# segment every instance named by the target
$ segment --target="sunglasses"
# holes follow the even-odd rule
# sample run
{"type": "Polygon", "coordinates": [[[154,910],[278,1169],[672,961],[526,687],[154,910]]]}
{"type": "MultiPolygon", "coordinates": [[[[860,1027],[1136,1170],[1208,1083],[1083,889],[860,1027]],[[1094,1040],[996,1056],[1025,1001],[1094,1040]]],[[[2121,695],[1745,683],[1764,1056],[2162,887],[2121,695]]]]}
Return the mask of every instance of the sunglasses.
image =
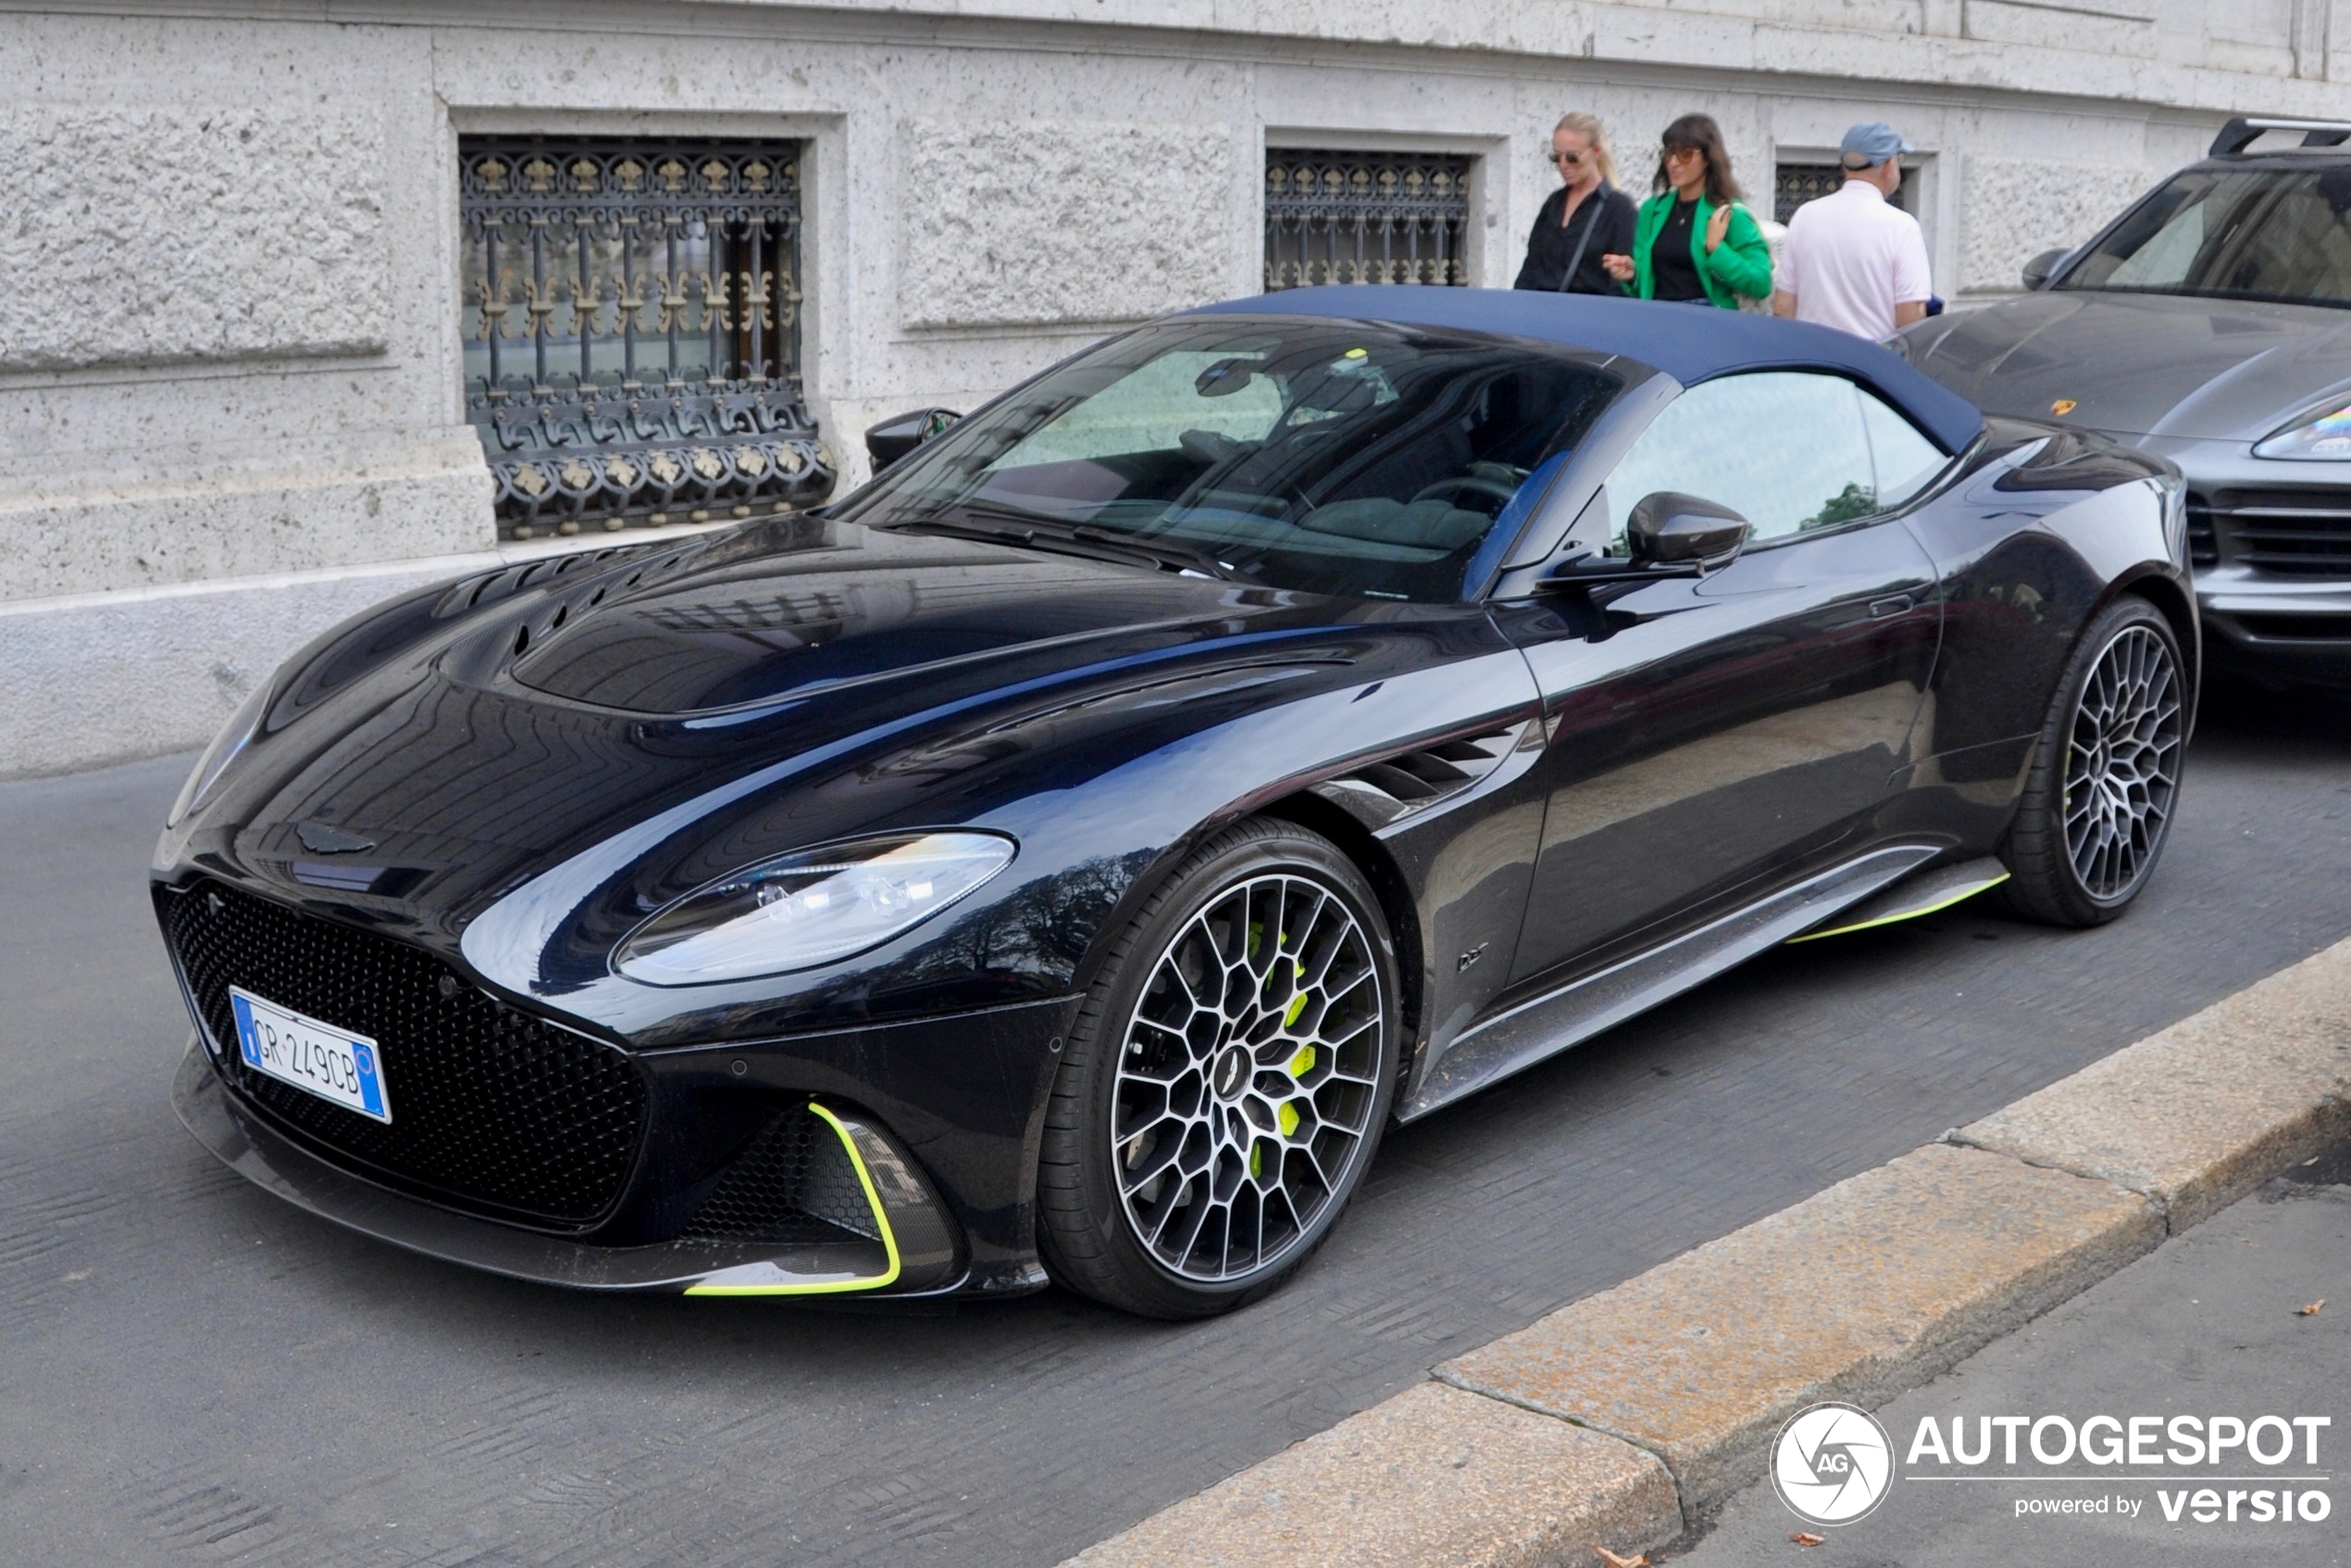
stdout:
{"type": "Polygon", "coordinates": [[[1549,160],[1555,164],[1565,165],[1580,165],[1594,156],[1589,153],[1554,152],[1549,156],[1549,160]]]}

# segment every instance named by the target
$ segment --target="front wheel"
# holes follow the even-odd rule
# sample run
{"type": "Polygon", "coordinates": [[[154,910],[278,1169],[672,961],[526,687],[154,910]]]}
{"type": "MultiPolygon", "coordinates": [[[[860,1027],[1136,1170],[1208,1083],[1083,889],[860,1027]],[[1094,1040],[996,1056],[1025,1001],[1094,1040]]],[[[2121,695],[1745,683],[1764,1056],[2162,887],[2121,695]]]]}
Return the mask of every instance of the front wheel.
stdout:
{"type": "Polygon", "coordinates": [[[2168,837],[2177,798],[2184,746],[2188,695],[2177,639],[2166,618],[2146,601],[2127,596],[2112,604],[2093,621],[2070,662],[2033,758],[2017,815],[2000,852],[2013,877],[2006,890],[2010,905],[2032,918],[2060,926],[2089,927],[2116,918],[2145,887],[2168,837]]]}
{"type": "Polygon", "coordinates": [[[1254,819],[1219,834],[1188,857],[1120,937],[1081,1011],[1055,1079],[1040,1151],[1039,1239],[1056,1279],[1100,1300],[1152,1317],[1190,1318],[1230,1310],[1268,1293],[1320,1244],[1362,1181],[1387,1117],[1399,1067],[1397,960],[1379,902],[1360,870],[1330,841],[1287,823],[1254,819]]]}

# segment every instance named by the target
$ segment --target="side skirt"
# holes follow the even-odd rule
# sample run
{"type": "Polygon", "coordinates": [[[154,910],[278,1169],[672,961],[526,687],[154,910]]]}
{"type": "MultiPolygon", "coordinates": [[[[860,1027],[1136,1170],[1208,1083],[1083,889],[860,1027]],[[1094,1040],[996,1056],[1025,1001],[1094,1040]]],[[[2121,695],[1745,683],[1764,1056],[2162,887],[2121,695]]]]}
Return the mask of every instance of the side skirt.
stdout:
{"type": "Polygon", "coordinates": [[[1930,845],[1898,845],[1872,852],[1719,918],[1691,932],[1485,1020],[1458,1037],[1398,1114],[1407,1123],[1541,1061],[1702,983],[1882,890],[1942,852],[1930,845]]]}

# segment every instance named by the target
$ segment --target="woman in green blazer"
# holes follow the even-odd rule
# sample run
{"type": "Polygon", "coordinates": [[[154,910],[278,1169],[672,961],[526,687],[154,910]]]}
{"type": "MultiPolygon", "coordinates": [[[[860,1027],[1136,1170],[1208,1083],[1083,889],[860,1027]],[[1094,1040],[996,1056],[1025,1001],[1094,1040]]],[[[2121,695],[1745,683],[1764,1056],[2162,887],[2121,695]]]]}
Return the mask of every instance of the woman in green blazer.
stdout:
{"type": "Polygon", "coordinates": [[[1667,127],[1652,196],[1638,208],[1632,254],[1603,255],[1602,265],[1627,292],[1644,299],[1689,301],[1736,309],[1740,296],[1760,301],[1772,294],[1773,281],[1770,251],[1756,221],[1743,205],[1718,125],[1706,115],[1686,115],[1667,127]]]}

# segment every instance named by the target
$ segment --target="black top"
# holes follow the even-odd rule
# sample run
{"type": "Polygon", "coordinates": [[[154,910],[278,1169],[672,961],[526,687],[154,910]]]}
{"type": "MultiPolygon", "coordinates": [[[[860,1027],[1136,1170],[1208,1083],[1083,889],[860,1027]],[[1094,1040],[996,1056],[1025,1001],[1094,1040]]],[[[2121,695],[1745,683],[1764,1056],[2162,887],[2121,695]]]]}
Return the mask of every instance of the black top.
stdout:
{"type": "Polygon", "coordinates": [[[1559,292],[1563,269],[1588,230],[1591,235],[1566,292],[1616,295],[1622,289],[1599,263],[1603,254],[1631,255],[1637,212],[1632,198],[1605,183],[1585,199],[1564,229],[1561,220],[1567,195],[1566,186],[1556,189],[1541,206],[1530,235],[1525,260],[1514,284],[1516,289],[1559,292]]]}
{"type": "Polygon", "coordinates": [[[1693,254],[1693,226],[1697,202],[1676,199],[1664,225],[1652,243],[1651,264],[1654,285],[1653,298],[1660,301],[1703,301],[1709,299],[1695,265],[1693,254]]]}

